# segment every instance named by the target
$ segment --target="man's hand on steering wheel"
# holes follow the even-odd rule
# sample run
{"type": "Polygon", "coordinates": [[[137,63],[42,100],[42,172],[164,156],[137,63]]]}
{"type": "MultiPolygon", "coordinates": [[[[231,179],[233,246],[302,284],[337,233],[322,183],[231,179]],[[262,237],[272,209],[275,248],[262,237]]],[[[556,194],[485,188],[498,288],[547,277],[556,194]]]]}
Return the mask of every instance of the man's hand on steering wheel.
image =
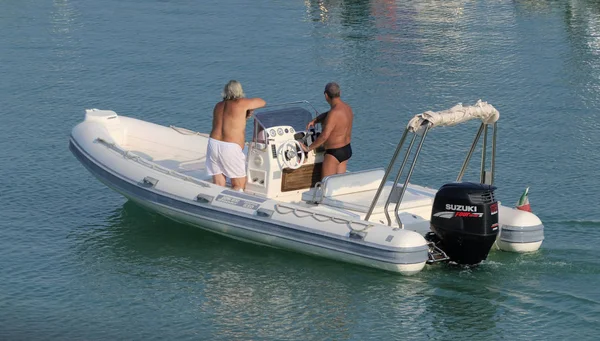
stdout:
{"type": "Polygon", "coordinates": [[[308,146],[304,143],[300,143],[300,145],[302,149],[305,152],[303,153],[308,153],[309,151],[308,146]]]}

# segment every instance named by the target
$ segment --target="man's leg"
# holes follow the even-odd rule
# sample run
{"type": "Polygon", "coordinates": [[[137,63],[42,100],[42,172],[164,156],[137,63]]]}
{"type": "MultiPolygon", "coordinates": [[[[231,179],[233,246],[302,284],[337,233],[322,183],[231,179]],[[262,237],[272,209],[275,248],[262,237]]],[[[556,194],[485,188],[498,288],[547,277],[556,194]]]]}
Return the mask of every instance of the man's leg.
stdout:
{"type": "Polygon", "coordinates": [[[337,174],[339,174],[346,173],[348,160],[345,161],[340,163],[339,164],[337,167],[337,174]]]}
{"type": "Polygon", "coordinates": [[[213,183],[220,186],[225,186],[226,184],[226,179],[224,175],[225,174],[221,174],[223,173],[219,174],[213,175],[213,183]]]}
{"type": "Polygon", "coordinates": [[[234,191],[235,190],[244,190],[246,185],[246,177],[242,177],[238,178],[231,178],[231,183],[234,191]]]}
{"type": "Polygon", "coordinates": [[[337,159],[333,155],[329,154],[325,154],[324,156],[324,160],[322,164],[322,178],[326,178],[325,177],[330,175],[337,174],[338,166],[340,164],[337,159]]]}
{"type": "Polygon", "coordinates": [[[247,172],[246,171],[246,157],[241,147],[234,143],[227,143],[224,148],[221,149],[221,165],[225,176],[231,180],[232,189],[237,190],[244,190],[246,185],[247,172]]]}

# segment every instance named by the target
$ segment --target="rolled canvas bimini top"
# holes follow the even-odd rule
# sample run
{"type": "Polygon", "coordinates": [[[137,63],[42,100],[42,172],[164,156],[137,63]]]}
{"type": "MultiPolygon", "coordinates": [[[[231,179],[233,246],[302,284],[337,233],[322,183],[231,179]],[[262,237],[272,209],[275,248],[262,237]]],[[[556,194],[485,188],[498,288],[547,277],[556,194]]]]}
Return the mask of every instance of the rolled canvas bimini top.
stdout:
{"type": "Polygon", "coordinates": [[[449,109],[437,112],[429,111],[414,116],[408,123],[407,128],[410,132],[417,132],[425,122],[430,122],[430,128],[440,126],[451,126],[459,124],[472,119],[480,119],[485,124],[491,124],[496,122],[499,118],[499,112],[490,104],[479,100],[472,106],[464,106],[460,103],[449,109]]]}

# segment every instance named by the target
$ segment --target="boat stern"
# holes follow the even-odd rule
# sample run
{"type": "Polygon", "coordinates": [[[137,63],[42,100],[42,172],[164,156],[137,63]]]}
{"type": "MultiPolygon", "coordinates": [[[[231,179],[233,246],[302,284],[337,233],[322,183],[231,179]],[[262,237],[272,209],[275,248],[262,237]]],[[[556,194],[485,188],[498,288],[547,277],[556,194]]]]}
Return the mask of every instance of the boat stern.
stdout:
{"type": "Polygon", "coordinates": [[[533,252],[539,249],[544,239],[544,227],[542,221],[533,213],[513,208],[505,207],[500,205],[500,213],[499,217],[500,223],[500,232],[496,240],[496,248],[500,250],[520,253],[533,252]]]}
{"type": "Polygon", "coordinates": [[[420,234],[416,232],[408,230],[395,228],[391,229],[387,226],[382,225],[380,226],[374,226],[364,238],[364,242],[373,246],[373,260],[378,259],[368,266],[375,267],[405,275],[412,275],[421,271],[424,267],[428,259],[428,253],[429,249],[428,244],[424,237],[420,234]]]}

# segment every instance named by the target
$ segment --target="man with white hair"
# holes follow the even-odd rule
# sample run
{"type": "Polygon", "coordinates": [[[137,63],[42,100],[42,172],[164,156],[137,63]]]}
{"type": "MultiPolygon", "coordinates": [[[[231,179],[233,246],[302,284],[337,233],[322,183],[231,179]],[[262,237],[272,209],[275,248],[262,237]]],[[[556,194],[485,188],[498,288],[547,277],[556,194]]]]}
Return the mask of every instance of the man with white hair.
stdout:
{"type": "Polygon", "coordinates": [[[209,175],[213,176],[213,182],[218,185],[226,186],[226,177],[231,179],[231,184],[234,190],[244,191],[246,183],[246,159],[243,151],[245,140],[245,133],[246,119],[250,117],[252,110],[265,106],[266,102],[260,98],[246,98],[240,82],[231,79],[225,86],[222,95],[223,100],[216,104],[213,111],[213,123],[206,154],[206,168],[209,175]]]}

